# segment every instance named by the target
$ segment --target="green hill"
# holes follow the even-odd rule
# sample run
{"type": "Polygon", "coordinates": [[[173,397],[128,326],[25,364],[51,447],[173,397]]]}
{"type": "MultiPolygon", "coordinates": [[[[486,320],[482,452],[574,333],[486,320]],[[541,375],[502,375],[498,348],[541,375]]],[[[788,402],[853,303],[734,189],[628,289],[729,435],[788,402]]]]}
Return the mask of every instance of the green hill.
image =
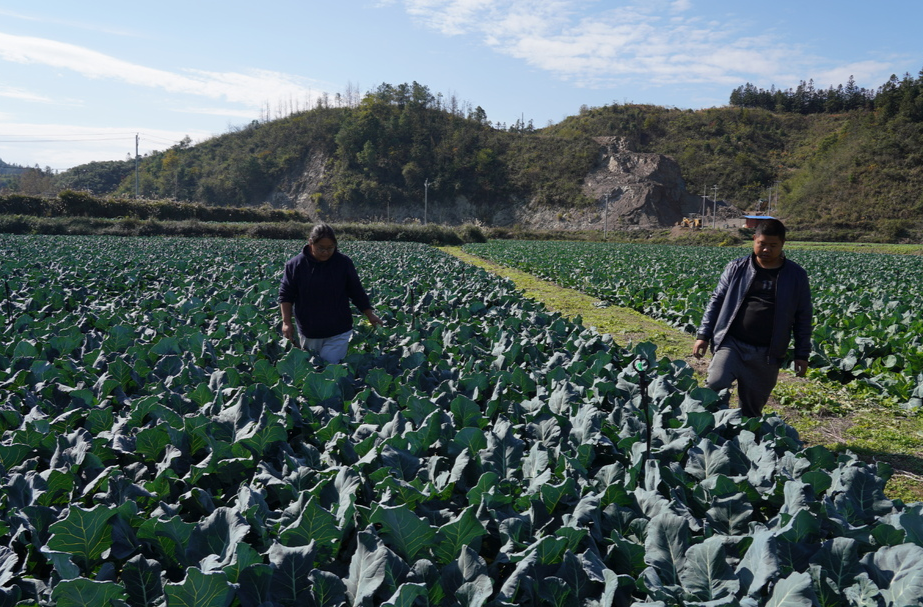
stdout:
{"type": "MultiPolygon", "coordinates": [[[[194,201],[215,206],[268,205],[285,208],[315,208],[320,212],[380,219],[400,217],[394,210],[418,205],[424,194],[434,211],[466,203],[474,220],[481,209],[531,203],[565,210],[592,203],[581,190],[582,182],[597,160],[599,148],[593,137],[616,136],[630,140],[637,151],[665,154],[678,161],[688,192],[699,196],[717,185],[719,198],[749,211],[773,189],[779,205],[772,211],[804,230],[876,231],[894,240],[916,235],[923,223],[923,77],[901,79],[894,78],[875,92],[850,90],[814,91],[810,85],[794,91],[761,91],[748,85],[732,92],[730,106],[696,111],[644,105],[614,105],[587,109],[552,126],[536,130],[531,124],[497,125],[489,122],[483,110],[447,101],[421,84],[383,85],[368,93],[356,107],[319,107],[281,119],[250,124],[193,146],[187,141],[141,159],[139,184],[141,196],[194,201]]],[[[95,194],[132,195],[135,187],[134,162],[91,163],[55,176],[58,187],[88,190],[95,194]]]]}

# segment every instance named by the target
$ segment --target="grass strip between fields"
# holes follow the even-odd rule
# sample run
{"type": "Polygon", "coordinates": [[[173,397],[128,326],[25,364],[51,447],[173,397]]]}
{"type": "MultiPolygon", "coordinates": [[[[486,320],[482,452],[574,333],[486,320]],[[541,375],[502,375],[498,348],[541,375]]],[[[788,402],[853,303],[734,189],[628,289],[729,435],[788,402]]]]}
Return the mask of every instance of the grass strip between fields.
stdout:
{"type": "MultiPolygon", "coordinates": [[[[906,502],[923,501],[923,416],[907,416],[868,395],[859,395],[840,387],[799,378],[784,371],[767,409],[778,413],[794,428],[807,445],[822,445],[835,452],[852,451],[867,461],[882,461],[892,466],[895,472],[884,490],[890,499],[900,498],[906,502]]],[[[597,299],[576,290],[564,288],[530,274],[474,256],[457,247],[442,247],[444,251],[464,261],[510,280],[529,298],[542,302],[548,309],[572,319],[580,315],[584,325],[612,335],[616,342],[624,346],[645,342],[655,343],[660,356],[684,360],[703,376],[708,363],[692,359],[691,352],[693,337],[667,324],[630,309],[616,306],[599,307],[597,299]]]]}

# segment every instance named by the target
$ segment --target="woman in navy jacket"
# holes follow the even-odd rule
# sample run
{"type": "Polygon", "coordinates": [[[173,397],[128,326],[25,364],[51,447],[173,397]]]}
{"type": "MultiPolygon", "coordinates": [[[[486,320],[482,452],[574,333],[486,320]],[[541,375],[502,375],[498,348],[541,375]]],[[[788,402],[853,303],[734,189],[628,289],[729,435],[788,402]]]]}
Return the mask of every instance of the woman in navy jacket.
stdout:
{"type": "Polygon", "coordinates": [[[383,321],[376,315],[351,259],[337,250],[337,242],[333,229],[324,222],[314,226],[303,252],[286,262],[279,290],[279,301],[283,324],[282,331],[286,338],[294,340],[297,332],[298,342],[302,348],[316,352],[326,361],[336,363],[345,357],[353,325],[350,301],[364,314],[373,326],[381,325],[383,321]]]}

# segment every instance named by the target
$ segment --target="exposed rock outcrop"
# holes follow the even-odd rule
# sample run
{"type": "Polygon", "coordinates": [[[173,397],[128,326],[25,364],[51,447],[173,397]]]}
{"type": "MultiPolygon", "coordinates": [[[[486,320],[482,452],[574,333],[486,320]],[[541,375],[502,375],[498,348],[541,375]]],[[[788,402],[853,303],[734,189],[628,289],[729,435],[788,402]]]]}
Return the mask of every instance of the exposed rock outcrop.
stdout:
{"type": "MultiPolygon", "coordinates": [[[[663,228],[675,225],[685,217],[702,212],[702,198],[687,192],[678,164],[670,157],[658,154],[636,152],[629,140],[617,137],[600,137],[594,139],[600,144],[599,159],[595,169],[585,178],[583,190],[586,196],[598,201],[596,211],[584,219],[594,219],[601,213],[605,222],[606,206],[608,197],[608,218],[611,227],[663,228]]],[[[719,201],[719,215],[722,222],[740,215],[737,209],[719,201]]],[[[597,219],[582,227],[599,227],[597,219]]]]}
{"type": "MultiPolygon", "coordinates": [[[[550,207],[515,199],[504,205],[478,205],[459,195],[453,202],[430,200],[426,213],[426,221],[450,224],[474,222],[497,226],[519,225],[530,228],[549,229],[613,229],[638,228],[654,229],[674,226],[685,217],[701,213],[703,198],[687,192],[678,164],[672,158],[659,154],[635,152],[629,140],[616,137],[599,137],[594,140],[600,144],[598,160],[594,169],[584,178],[583,193],[596,204],[574,208],[550,207]]],[[[371,217],[369,209],[355,205],[344,205],[334,210],[318,206],[315,194],[321,192],[325,169],[325,158],[317,155],[311,158],[301,174],[291,176],[282,187],[280,197],[286,199],[272,202],[303,210],[314,216],[332,220],[422,221],[424,212],[422,199],[419,204],[390,205],[371,217]]],[[[722,225],[741,216],[737,208],[718,201],[717,220],[722,225]]],[[[707,215],[711,216],[713,202],[709,198],[707,215]]]]}

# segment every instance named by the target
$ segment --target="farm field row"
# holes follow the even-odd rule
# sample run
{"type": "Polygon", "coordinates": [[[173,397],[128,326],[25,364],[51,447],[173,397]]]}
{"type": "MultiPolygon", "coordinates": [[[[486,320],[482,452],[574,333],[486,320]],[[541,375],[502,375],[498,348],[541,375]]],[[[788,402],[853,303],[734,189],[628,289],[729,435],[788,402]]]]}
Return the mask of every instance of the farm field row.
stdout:
{"type": "Polygon", "coordinates": [[[361,325],[344,363],[330,366],[280,341],[275,296],[282,265],[303,243],[261,241],[0,236],[4,296],[0,308],[0,604],[254,606],[265,605],[443,605],[782,604],[783,600],[904,604],[923,601],[923,503],[905,505],[882,494],[889,470],[817,447],[805,449],[780,418],[743,419],[698,385],[686,364],[653,358],[643,344],[632,352],[525,299],[511,284],[424,245],[344,242],[388,326],[376,331],[361,325]]]}
{"type": "MultiPolygon", "coordinates": [[[[806,268],[810,278],[815,310],[811,372],[841,383],[856,382],[890,396],[895,402],[917,409],[923,404],[923,256],[906,256],[828,251],[792,250],[788,256],[806,268]]],[[[587,293],[612,304],[628,307],[665,321],[693,334],[725,263],[747,252],[744,248],[678,247],[660,245],[552,242],[494,241],[486,244],[466,244],[465,251],[587,293]]]]}

